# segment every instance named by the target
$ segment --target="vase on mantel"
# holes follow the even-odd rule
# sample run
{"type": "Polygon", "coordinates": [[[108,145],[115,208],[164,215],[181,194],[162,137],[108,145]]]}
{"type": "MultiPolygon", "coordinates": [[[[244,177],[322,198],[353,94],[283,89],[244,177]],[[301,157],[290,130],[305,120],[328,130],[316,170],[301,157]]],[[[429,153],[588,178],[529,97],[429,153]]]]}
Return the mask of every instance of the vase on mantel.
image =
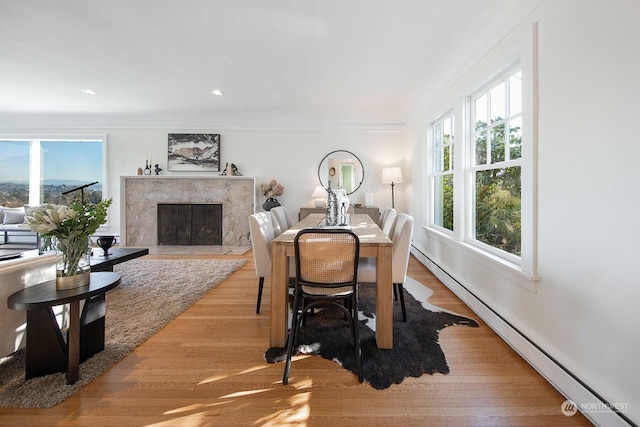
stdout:
{"type": "Polygon", "coordinates": [[[270,211],[272,208],[280,206],[280,204],[277,199],[273,198],[269,197],[271,198],[267,198],[265,202],[263,203],[262,208],[266,211],[270,211]]]}

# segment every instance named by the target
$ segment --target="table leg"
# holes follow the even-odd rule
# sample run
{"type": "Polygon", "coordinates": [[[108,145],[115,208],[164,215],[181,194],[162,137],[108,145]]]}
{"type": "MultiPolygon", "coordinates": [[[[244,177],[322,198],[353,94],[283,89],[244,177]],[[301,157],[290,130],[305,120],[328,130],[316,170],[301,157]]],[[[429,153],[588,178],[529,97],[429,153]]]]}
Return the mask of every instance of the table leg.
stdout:
{"type": "Polygon", "coordinates": [[[272,265],[271,288],[271,307],[270,330],[270,346],[275,347],[285,347],[288,330],[288,290],[289,264],[284,245],[272,244],[272,265]]]}
{"type": "Polygon", "coordinates": [[[69,302],[70,313],[68,334],[67,341],[68,362],[67,369],[67,384],[73,384],[77,382],[79,378],[80,330],[80,309],[79,311],[80,300],[69,302]]]}
{"type": "Polygon", "coordinates": [[[80,319],[80,364],[94,355],[104,350],[105,336],[105,319],[106,309],[105,294],[100,294],[86,300],[82,312],[80,319]]]}
{"type": "Polygon", "coordinates": [[[25,378],[28,379],[50,374],[57,372],[64,372],[67,366],[67,360],[64,339],[61,332],[51,307],[27,311],[26,359],[25,366],[25,378]]]}
{"type": "Polygon", "coordinates": [[[392,257],[392,246],[379,246],[376,261],[377,280],[376,285],[376,293],[377,297],[376,306],[376,339],[377,347],[381,349],[389,349],[393,348],[393,312],[392,257]]]}

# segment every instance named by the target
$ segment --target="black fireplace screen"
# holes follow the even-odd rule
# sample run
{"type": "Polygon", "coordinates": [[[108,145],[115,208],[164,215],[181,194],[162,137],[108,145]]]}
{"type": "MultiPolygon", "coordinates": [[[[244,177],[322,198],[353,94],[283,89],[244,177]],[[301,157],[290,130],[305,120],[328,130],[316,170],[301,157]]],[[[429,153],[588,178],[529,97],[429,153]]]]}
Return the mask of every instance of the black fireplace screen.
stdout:
{"type": "Polygon", "coordinates": [[[157,235],[158,245],[222,245],[222,204],[188,204],[170,203],[170,204],[157,204],[157,235]]]}

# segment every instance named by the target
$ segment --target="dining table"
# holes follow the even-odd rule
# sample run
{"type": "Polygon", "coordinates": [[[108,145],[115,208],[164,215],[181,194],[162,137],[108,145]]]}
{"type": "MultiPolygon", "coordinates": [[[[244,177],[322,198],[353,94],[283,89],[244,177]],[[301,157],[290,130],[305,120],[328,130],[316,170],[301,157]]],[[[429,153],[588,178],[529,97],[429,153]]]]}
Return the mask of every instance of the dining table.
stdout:
{"type": "MultiPolygon", "coordinates": [[[[393,242],[367,214],[350,214],[348,218],[348,223],[341,227],[349,229],[358,236],[360,243],[360,257],[376,257],[376,342],[378,349],[393,349],[393,298],[392,275],[392,256],[393,242]]],[[[294,257],[294,238],[300,230],[310,228],[322,228],[326,216],[322,214],[310,214],[299,222],[273,239],[271,244],[272,256],[270,332],[270,346],[275,347],[285,347],[289,325],[288,317],[289,313],[288,306],[289,284],[289,257],[294,257]]]]}

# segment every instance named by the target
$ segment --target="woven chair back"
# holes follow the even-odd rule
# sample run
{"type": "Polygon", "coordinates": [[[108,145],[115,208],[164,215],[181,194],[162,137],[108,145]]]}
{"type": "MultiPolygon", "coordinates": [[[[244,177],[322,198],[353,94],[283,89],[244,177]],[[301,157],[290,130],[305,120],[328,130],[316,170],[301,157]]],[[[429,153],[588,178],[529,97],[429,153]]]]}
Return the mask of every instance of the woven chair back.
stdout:
{"type": "Polygon", "coordinates": [[[357,267],[359,255],[359,239],[351,230],[329,229],[319,229],[317,230],[303,230],[296,235],[295,243],[297,276],[299,281],[311,286],[316,285],[325,287],[340,286],[357,281],[357,267]]]}

